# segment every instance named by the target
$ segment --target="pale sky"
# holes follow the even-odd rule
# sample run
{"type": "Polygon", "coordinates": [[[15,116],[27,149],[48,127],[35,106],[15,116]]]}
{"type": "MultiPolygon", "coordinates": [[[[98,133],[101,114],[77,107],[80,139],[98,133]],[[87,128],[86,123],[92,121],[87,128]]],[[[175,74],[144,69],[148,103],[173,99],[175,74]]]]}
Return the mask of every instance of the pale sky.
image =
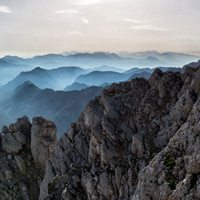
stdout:
{"type": "Polygon", "coordinates": [[[0,56],[8,54],[27,56],[38,54],[53,53],[58,53],[66,51],[109,51],[113,52],[124,51],[142,51],[151,50],[185,52],[200,52],[200,0],[0,0],[0,56]]]}

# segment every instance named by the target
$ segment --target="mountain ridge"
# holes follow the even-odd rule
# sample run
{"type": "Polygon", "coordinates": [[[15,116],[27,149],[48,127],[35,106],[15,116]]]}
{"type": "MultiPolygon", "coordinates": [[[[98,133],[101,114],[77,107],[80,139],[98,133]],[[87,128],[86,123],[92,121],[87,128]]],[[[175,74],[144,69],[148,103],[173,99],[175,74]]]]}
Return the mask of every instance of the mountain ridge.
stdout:
{"type": "Polygon", "coordinates": [[[87,72],[87,71],[79,67],[76,67],[71,66],[67,67],[61,67],[53,69],[49,69],[49,70],[39,67],[37,67],[29,71],[22,72],[17,76],[6,84],[5,87],[11,88],[12,89],[26,81],[30,81],[32,82],[39,87],[43,89],[47,88],[56,89],[62,89],[68,84],[72,83],[75,79],[78,76],[87,72]]]}
{"type": "Polygon", "coordinates": [[[5,100],[0,104],[0,112],[5,114],[7,116],[7,124],[15,120],[15,119],[25,115],[31,118],[35,116],[42,116],[47,118],[55,122],[58,128],[58,135],[60,136],[79,115],[82,110],[87,103],[96,96],[100,95],[103,89],[102,87],[94,87],[89,86],[86,88],[79,91],[55,91],[51,89],[42,89],[38,87],[30,81],[26,81],[17,87],[14,91],[12,95],[5,100]]]}
{"type": "Polygon", "coordinates": [[[172,66],[173,67],[181,66],[185,64],[193,61],[197,61],[200,57],[192,55],[180,53],[168,52],[162,53],[150,51],[145,52],[131,53],[126,52],[120,53],[98,52],[78,52],[70,54],[63,55],[65,54],[47,54],[36,56],[29,58],[25,58],[13,56],[7,56],[0,58],[0,63],[2,61],[6,61],[11,64],[13,64],[13,59],[15,62],[15,64],[27,66],[27,68],[37,66],[39,65],[43,67],[56,67],[72,65],[78,65],[82,67],[96,67],[102,65],[110,65],[118,67],[122,67],[129,68],[134,66],[145,67],[149,67],[150,64],[152,68],[158,67],[158,65],[162,65],[166,67],[172,66]]]}

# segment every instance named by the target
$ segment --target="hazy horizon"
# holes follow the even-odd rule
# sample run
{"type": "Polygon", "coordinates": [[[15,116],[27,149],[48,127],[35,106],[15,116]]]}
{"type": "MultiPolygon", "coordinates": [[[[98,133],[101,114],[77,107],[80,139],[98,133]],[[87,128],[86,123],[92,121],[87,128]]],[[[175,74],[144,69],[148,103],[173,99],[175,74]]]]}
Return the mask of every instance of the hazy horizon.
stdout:
{"type": "Polygon", "coordinates": [[[41,0],[17,0],[19,1],[9,0],[6,1],[0,0],[0,25],[1,29],[0,40],[0,56],[9,55],[15,55],[27,57],[50,53],[58,53],[66,51],[86,51],[92,52],[96,51],[121,52],[121,51],[132,52],[148,51],[154,49],[160,52],[179,52],[200,55],[200,49],[199,45],[200,39],[200,27],[199,23],[200,13],[200,0],[184,0],[180,1],[169,0],[165,1],[155,0],[153,2],[144,0],[126,0],[122,1],[118,0],[61,0],[58,1],[54,0],[49,1],[41,0]]]}
{"type": "Polygon", "coordinates": [[[64,55],[66,53],[70,53],[74,54],[79,53],[96,53],[100,52],[105,53],[112,53],[116,54],[125,53],[138,53],[153,52],[157,52],[161,54],[164,53],[177,53],[190,55],[197,56],[197,57],[200,56],[200,52],[191,52],[169,51],[159,51],[155,50],[133,51],[115,51],[117,52],[111,51],[103,51],[99,50],[95,51],[81,51],[71,50],[73,51],[68,50],[70,51],[56,52],[41,52],[37,54],[35,54],[33,53],[28,55],[19,53],[13,54],[12,53],[8,54],[0,54],[0,58],[2,58],[6,56],[15,56],[23,58],[32,58],[36,56],[41,56],[53,54],[64,55]]]}

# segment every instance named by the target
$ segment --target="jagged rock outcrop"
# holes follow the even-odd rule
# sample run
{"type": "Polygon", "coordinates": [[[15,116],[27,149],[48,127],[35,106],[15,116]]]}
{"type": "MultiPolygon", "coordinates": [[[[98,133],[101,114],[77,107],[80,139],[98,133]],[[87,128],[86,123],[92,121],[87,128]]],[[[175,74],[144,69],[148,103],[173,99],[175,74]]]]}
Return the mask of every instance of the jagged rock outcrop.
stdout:
{"type": "Polygon", "coordinates": [[[196,67],[195,69],[190,68],[186,68],[183,73],[175,72],[168,72],[164,73],[157,69],[152,75],[149,80],[139,78],[126,82],[118,84],[112,84],[109,88],[104,91],[102,96],[97,98],[88,104],[76,123],[72,124],[69,130],[58,142],[54,147],[51,156],[47,163],[44,178],[40,188],[40,200],[46,199],[57,200],[63,199],[66,200],[122,200],[170,200],[174,199],[179,200],[185,199],[189,200],[200,199],[200,77],[200,68],[196,67]]]}
{"type": "Polygon", "coordinates": [[[27,117],[19,118],[16,123],[12,124],[8,127],[4,126],[4,127],[0,136],[0,199],[3,200],[37,200],[39,195],[39,189],[40,183],[43,177],[41,172],[45,170],[43,164],[48,158],[49,152],[51,148],[55,141],[56,136],[55,127],[53,123],[43,119],[44,118],[34,118],[32,125],[29,121],[27,117]],[[41,161],[42,157],[45,160],[41,161]],[[37,150],[41,150],[40,152],[37,150]]]}
{"type": "Polygon", "coordinates": [[[48,121],[42,118],[33,118],[33,124],[31,130],[31,151],[33,158],[35,164],[37,168],[44,172],[45,170],[46,161],[47,161],[49,157],[52,150],[52,148],[55,144],[56,138],[56,128],[54,123],[50,121],[48,121]]]}

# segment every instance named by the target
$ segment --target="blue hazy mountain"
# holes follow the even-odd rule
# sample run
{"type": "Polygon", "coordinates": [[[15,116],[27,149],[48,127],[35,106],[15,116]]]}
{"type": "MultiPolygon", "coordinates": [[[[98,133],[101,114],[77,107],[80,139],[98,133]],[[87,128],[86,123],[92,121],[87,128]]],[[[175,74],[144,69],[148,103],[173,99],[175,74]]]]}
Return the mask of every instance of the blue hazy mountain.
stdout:
{"type": "MultiPolygon", "coordinates": [[[[153,69],[145,68],[146,69],[133,68],[133,69],[126,71],[123,73],[116,72],[112,71],[95,71],[82,75],[78,76],[75,81],[82,84],[90,85],[94,85],[99,86],[106,83],[110,84],[111,83],[116,83],[128,80],[131,76],[135,75],[136,78],[139,73],[141,78],[142,76],[141,72],[148,72],[150,75],[153,71],[153,69]]],[[[145,79],[146,77],[146,73],[144,77],[145,79]]]]}
{"type": "Polygon", "coordinates": [[[68,92],[62,91],[55,91],[51,89],[41,89],[29,81],[26,81],[17,87],[14,91],[11,97],[7,98],[0,106],[0,113],[4,113],[4,123],[8,124],[15,120],[21,116],[26,115],[30,117],[38,116],[42,116],[54,121],[58,128],[58,133],[63,133],[73,121],[75,121],[80,114],[83,110],[86,104],[92,99],[101,94],[103,88],[99,87],[89,87],[80,91],[72,91],[68,92]]]}
{"type": "MultiPolygon", "coordinates": [[[[116,83],[128,80],[133,76],[134,77],[141,77],[147,78],[148,77],[147,73],[151,74],[154,69],[150,68],[132,68],[124,72],[108,71],[91,71],[97,68],[91,68],[87,70],[77,67],[62,67],[48,70],[38,67],[32,70],[28,71],[22,72],[3,87],[5,91],[11,91],[24,82],[29,81],[36,85],[40,88],[43,89],[47,88],[57,90],[64,90],[68,91],[75,90],[80,90],[94,85],[99,86],[106,83],[110,84],[116,82],[116,83]]],[[[166,71],[169,69],[173,71],[177,71],[180,69],[176,68],[159,67],[162,71],[166,71]]]]}
{"type": "MultiPolygon", "coordinates": [[[[75,81],[82,84],[88,85],[92,85],[101,86],[102,84],[109,83],[107,84],[114,83],[122,82],[124,81],[138,77],[149,78],[151,74],[155,69],[156,68],[132,68],[122,73],[113,71],[93,71],[89,73],[78,76],[75,81]]],[[[173,72],[182,70],[180,69],[182,68],[175,68],[163,67],[157,67],[164,72],[167,71],[173,71],[173,72]]]]}
{"type": "MultiPolygon", "coordinates": [[[[68,66],[72,65],[84,67],[91,67],[98,66],[109,63],[115,63],[121,59],[121,57],[116,54],[112,53],[99,52],[95,52],[93,53],[81,53],[62,55],[64,54],[49,54],[37,56],[30,58],[22,59],[24,58],[18,59],[16,59],[16,63],[25,65],[28,67],[38,66],[42,66],[44,68],[48,68],[64,66],[68,66]]],[[[12,63],[12,56],[9,56],[9,59],[12,63]]],[[[2,60],[6,60],[6,57],[3,57],[2,60]]]]}
{"type": "Polygon", "coordinates": [[[27,70],[27,66],[20,61],[24,59],[14,56],[5,56],[5,57],[0,59],[0,85],[2,85],[6,83],[7,82],[12,79],[23,70],[27,70]]]}
{"type": "Polygon", "coordinates": [[[160,53],[156,51],[146,51],[142,52],[137,52],[133,53],[127,52],[122,52],[118,54],[123,58],[137,59],[142,60],[146,59],[146,61],[149,61],[153,63],[158,61],[162,62],[161,66],[169,66],[178,67],[182,66],[186,63],[189,63],[193,61],[197,61],[199,58],[199,56],[192,55],[183,53],[169,52],[160,53]]]}
{"type": "Polygon", "coordinates": [[[159,54],[161,55],[157,57],[161,59],[164,61],[169,63],[171,62],[179,65],[180,66],[182,66],[185,64],[183,63],[188,63],[192,61],[193,60],[197,61],[199,58],[199,57],[192,55],[180,53],[168,52],[164,52],[166,53],[159,54]],[[183,65],[180,65],[180,62],[182,62],[181,64],[183,65]]]}
{"type": "Polygon", "coordinates": [[[130,76],[127,74],[121,73],[110,71],[94,71],[84,75],[79,75],[81,76],[77,77],[75,81],[83,84],[90,85],[101,85],[105,83],[110,83],[119,82],[127,80],[130,76]]]}
{"type": "Polygon", "coordinates": [[[153,68],[160,66],[168,67],[172,66],[173,67],[182,66],[186,63],[197,61],[199,57],[192,55],[180,53],[176,53],[172,52],[161,53],[154,51],[145,51],[147,52],[129,53],[125,52],[119,53],[97,52],[91,53],[82,53],[78,52],[62,54],[50,54],[38,56],[35,56],[31,58],[22,58],[14,56],[7,56],[0,59],[0,66],[25,66],[29,68],[37,66],[41,66],[43,68],[52,68],[64,66],[78,66],[86,68],[93,67],[97,67],[103,65],[112,66],[120,68],[124,68],[141,67],[149,67],[153,68]]]}
{"type": "Polygon", "coordinates": [[[130,53],[128,52],[115,53],[103,52],[86,53],[74,52],[67,52],[59,54],[49,54],[37,56],[30,58],[23,58],[15,56],[6,56],[0,59],[0,85],[6,84],[6,83],[14,78],[18,74],[22,71],[29,71],[33,69],[37,66],[40,66],[45,69],[49,69],[56,68],[64,66],[78,66],[82,68],[88,69],[91,71],[107,71],[122,72],[128,69],[135,67],[144,68],[148,67],[151,68],[155,68],[159,66],[168,67],[175,67],[182,66],[186,63],[193,62],[199,60],[199,57],[197,56],[187,54],[170,52],[160,53],[156,51],[147,51],[145,52],[130,53]]]}
{"type": "Polygon", "coordinates": [[[105,65],[102,65],[97,67],[91,68],[88,69],[91,71],[110,71],[119,72],[123,72],[127,70],[122,67],[118,67],[105,65]]]}
{"type": "Polygon", "coordinates": [[[140,73],[146,71],[144,72],[148,72],[151,73],[155,70],[151,68],[141,68],[136,67],[132,68],[124,72],[124,73],[129,74],[135,74],[140,73]]]}
{"type": "Polygon", "coordinates": [[[38,67],[34,69],[33,70],[25,72],[21,72],[19,75],[9,82],[6,86],[8,88],[14,88],[19,85],[23,83],[23,82],[30,81],[34,84],[43,89],[45,88],[58,89],[62,89],[67,85],[73,83],[73,82],[78,76],[87,72],[87,71],[78,67],[64,67],[48,70],[38,67]]]}
{"type": "Polygon", "coordinates": [[[54,69],[49,70],[38,67],[30,71],[22,72],[12,80],[5,85],[6,90],[11,90],[15,88],[19,85],[27,81],[29,81],[36,85],[40,88],[44,89],[47,88],[57,90],[63,90],[64,88],[68,91],[73,90],[78,90],[83,89],[89,86],[95,85],[97,86],[101,85],[105,83],[110,83],[119,82],[127,80],[134,74],[140,73],[144,71],[151,73],[154,69],[146,68],[133,68],[129,70],[122,73],[113,71],[89,71],[93,69],[88,70],[77,67],[62,67],[54,69]]]}
{"type": "Polygon", "coordinates": [[[78,53],[71,55],[67,56],[70,58],[83,59],[102,59],[102,60],[106,59],[110,60],[108,59],[121,59],[121,57],[114,53],[102,52],[95,52],[93,53],[78,53]]]}
{"type": "MultiPolygon", "coordinates": [[[[20,116],[25,115],[30,117],[37,116],[42,116],[50,119],[56,122],[60,133],[64,131],[68,126],[72,122],[77,118],[84,107],[91,99],[100,94],[103,88],[114,82],[120,82],[129,79],[134,73],[136,78],[137,73],[145,71],[152,70],[148,68],[142,69],[137,68],[123,73],[108,71],[97,71],[86,73],[89,71],[76,67],[64,67],[48,70],[38,67],[33,70],[21,73],[6,85],[1,87],[0,111],[4,116],[4,121],[10,123],[20,116]],[[54,88],[59,86],[65,85],[67,91],[55,91],[51,89],[44,89],[47,88],[54,88]],[[87,83],[82,83],[76,80],[83,80],[87,83]],[[99,87],[93,86],[91,85],[99,85],[99,87]],[[72,85],[68,83],[72,81],[72,85]]],[[[142,74],[138,74],[139,78],[142,74]]]]}
{"type": "Polygon", "coordinates": [[[71,91],[78,90],[79,91],[88,87],[90,86],[82,83],[75,82],[73,83],[72,84],[67,86],[64,90],[65,91],[71,91]]]}
{"type": "Polygon", "coordinates": [[[14,68],[25,67],[26,65],[26,59],[16,56],[6,56],[0,59],[0,69],[3,68],[14,68]]]}

